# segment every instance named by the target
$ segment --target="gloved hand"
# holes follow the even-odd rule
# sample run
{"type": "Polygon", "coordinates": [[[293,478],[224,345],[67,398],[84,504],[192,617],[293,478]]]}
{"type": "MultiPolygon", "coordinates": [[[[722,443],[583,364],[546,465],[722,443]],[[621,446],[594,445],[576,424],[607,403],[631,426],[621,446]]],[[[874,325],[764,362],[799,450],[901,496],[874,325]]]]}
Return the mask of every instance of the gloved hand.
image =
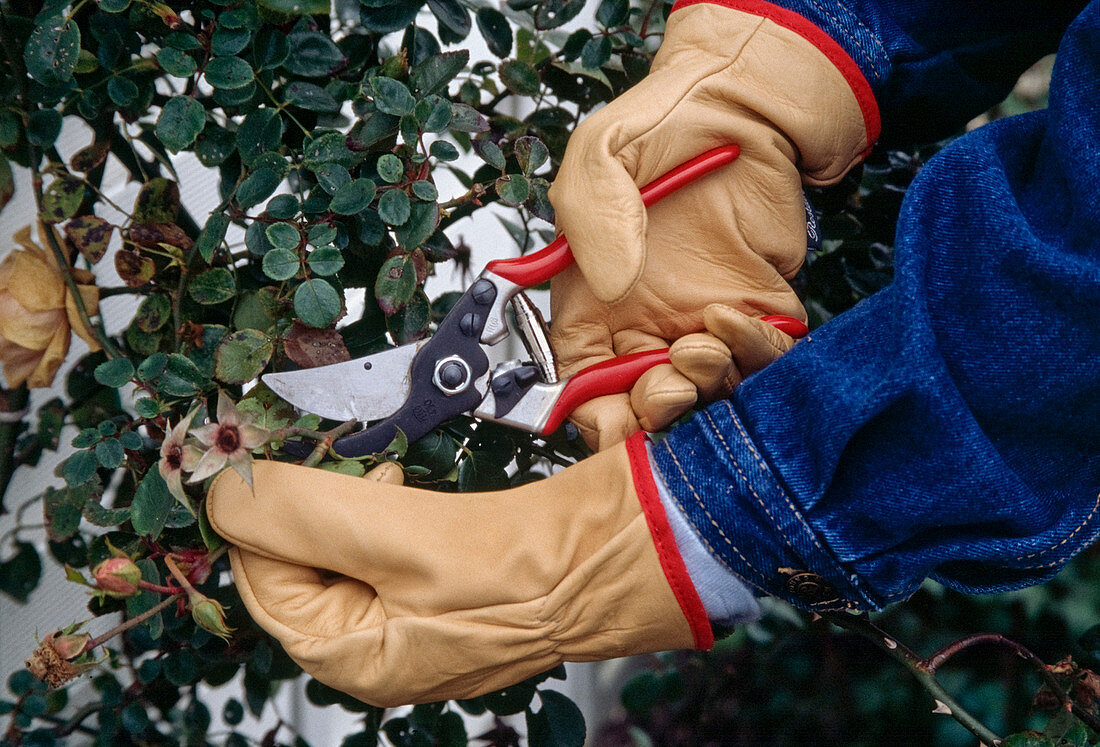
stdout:
{"type": "Polygon", "coordinates": [[[582,123],[573,135],[550,193],[559,228],[568,238],[577,264],[554,279],[551,288],[551,340],[563,376],[610,357],[665,346],[691,333],[699,333],[672,350],[674,366],[655,367],[638,381],[632,394],[593,399],[571,416],[591,445],[602,448],[641,428],[660,429],[696,401],[697,391],[709,398],[725,395],[745,372],[734,348],[773,349],[777,356],[794,342],[751,320],[772,313],[805,319],[805,311],[786,281],[798,271],[807,250],[802,184],[821,185],[835,182],[866,153],[877,134],[877,112],[871,92],[852,60],[832,40],[799,16],[759,2],[770,18],[735,9],[737,3],[678,2],[649,76],[582,123]],[[739,159],[644,210],[637,187],[711,148],[730,144],[741,146],[739,159]],[[734,340],[732,347],[704,323],[704,309],[714,303],[727,308],[710,314],[758,340],[734,340]],[[736,314],[749,318],[730,323],[736,314]]]}
{"type": "Polygon", "coordinates": [[[387,464],[364,479],[282,463],[258,461],[253,465],[253,490],[232,470],[224,470],[210,487],[206,508],[213,529],[237,546],[230,551],[234,579],[250,614],[310,675],[375,706],[388,706],[476,696],[517,682],[567,661],[594,660],[675,648],[708,648],[714,640],[703,607],[684,567],[655,488],[643,441],[636,438],[539,482],[506,491],[477,494],[450,494],[400,487],[401,468],[387,464]]]}

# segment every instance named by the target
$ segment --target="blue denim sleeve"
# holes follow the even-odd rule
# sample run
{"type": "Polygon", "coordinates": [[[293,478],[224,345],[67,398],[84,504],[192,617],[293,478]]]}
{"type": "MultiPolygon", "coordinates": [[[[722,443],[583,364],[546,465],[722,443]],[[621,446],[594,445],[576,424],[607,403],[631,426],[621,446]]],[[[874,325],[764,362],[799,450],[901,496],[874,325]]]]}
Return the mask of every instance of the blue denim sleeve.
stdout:
{"type": "Polygon", "coordinates": [[[773,4],[802,15],[835,39],[856,62],[873,89],[882,115],[882,143],[903,144],[931,142],[957,132],[964,123],[1005,98],[1021,73],[1042,56],[1053,51],[1069,23],[1085,5],[1087,0],[1052,0],[1040,4],[1028,0],[771,0],[773,4]]]}
{"type": "Polygon", "coordinates": [[[994,122],[961,138],[930,161],[910,187],[898,222],[896,279],[889,287],[819,329],[776,362],[672,433],[652,450],[659,475],[708,548],[726,567],[757,589],[814,609],[877,608],[911,594],[927,576],[964,591],[1001,591],[1043,581],[1100,535],[1100,174],[1100,0],[1094,0],[1068,29],[1056,61],[1048,110],[994,122]]]}

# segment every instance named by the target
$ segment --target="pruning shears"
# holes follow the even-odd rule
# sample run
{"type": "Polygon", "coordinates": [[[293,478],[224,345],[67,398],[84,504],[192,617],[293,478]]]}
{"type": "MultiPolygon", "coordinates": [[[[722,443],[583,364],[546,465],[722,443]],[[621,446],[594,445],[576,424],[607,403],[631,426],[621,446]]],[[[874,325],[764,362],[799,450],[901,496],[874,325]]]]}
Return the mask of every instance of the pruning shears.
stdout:
{"type": "MultiPolygon", "coordinates": [[[[281,397],[299,408],[327,418],[372,423],[361,431],[337,440],[332,447],[339,456],[356,457],[383,451],[401,430],[411,443],[442,422],[463,413],[545,435],[551,434],[577,406],[596,397],[629,391],[641,375],[653,366],[669,362],[668,349],[639,352],[596,364],[560,381],[545,324],[538,310],[522,291],[546,281],[575,262],[564,234],[543,249],[521,257],[491,261],[446,315],[431,338],[352,360],[308,369],[267,374],[262,380],[281,397]],[[505,311],[510,304],[514,313],[515,329],[530,358],[507,360],[490,369],[489,349],[512,334],[505,311]]],[[[713,149],[673,169],[639,190],[647,208],[676,190],[731,162],[740,154],[737,145],[713,149]]],[[[798,318],[772,314],[762,319],[795,338],[804,336],[808,329],[798,318]]]]}

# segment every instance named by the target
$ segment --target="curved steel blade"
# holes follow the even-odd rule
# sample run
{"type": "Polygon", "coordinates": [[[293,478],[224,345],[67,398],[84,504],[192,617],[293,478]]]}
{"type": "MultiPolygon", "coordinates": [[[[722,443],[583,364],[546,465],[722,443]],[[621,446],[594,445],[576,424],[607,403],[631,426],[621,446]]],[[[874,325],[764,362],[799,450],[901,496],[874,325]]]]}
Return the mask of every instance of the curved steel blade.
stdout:
{"type": "Polygon", "coordinates": [[[387,417],[395,412],[404,404],[410,390],[410,368],[415,355],[427,341],[423,340],[345,362],[295,371],[272,373],[262,376],[262,380],[281,397],[300,409],[331,419],[369,421],[387,417]]]}

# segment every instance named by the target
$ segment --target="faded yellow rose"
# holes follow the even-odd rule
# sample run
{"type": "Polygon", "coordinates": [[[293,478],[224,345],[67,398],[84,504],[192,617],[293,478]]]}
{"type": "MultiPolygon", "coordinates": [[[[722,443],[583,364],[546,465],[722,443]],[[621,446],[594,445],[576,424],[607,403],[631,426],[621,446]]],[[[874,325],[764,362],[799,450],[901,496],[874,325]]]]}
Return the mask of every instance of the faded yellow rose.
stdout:
{"type": "MultiPolygon", "coordinates": [[[[31,388],[44,388],[50,385],[68,352],[72,330],[86,341],[94,352],[100,348],[92,334],[80,320],[74,298],[65,282],[52,252],[43,249],[31,239],[31,228],[27,226],[17,232],[12,239],[22,248],[12,250],[0,263],[0,360],[8,387],[13,388],[25,383],[31,388]]],[[[88,315],[98,314],[98,288],[91,284],[95,279],[87,270],[72,269],[88,315]]],[[[40,239],[46,244],[46,227],[39,224],[40,239]]]]}

